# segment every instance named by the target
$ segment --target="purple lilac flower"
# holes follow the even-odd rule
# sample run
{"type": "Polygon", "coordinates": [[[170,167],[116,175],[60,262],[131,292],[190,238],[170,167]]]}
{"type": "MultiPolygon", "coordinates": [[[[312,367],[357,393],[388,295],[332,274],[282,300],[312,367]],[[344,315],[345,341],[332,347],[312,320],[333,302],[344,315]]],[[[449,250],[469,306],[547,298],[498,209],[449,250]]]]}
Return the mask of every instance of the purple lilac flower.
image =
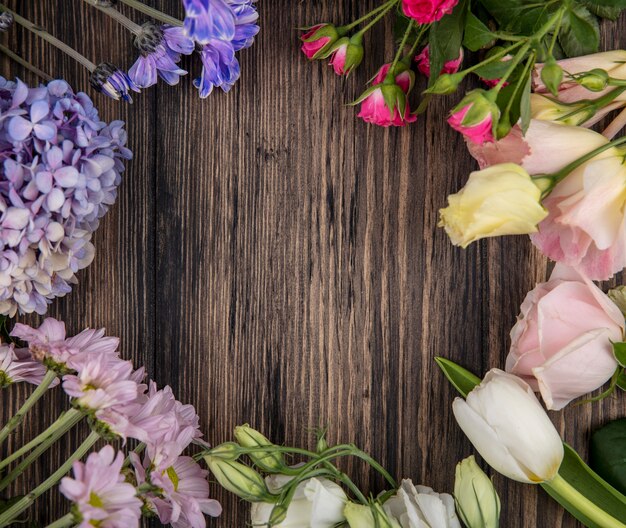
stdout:
{"type": "Polygon", "coordinates": [[[213,39],[222,39],[228,41],[232,40],[235,35],[235,17],[231,8],[225,0],[183,0],[185,12],[184,27],[188,35],[200,44],[206,44],[213,39]]]}
{"type": "Polygon", "coordinates": [[[194,86],[199,89],[199,94],[201,98],[205,98],[212,93],[214,87],[219,87],[225,92],[229,91],[240,76],[240,68],[239,63],[235,55],[235,51],[231,43],[220,39],[215,39],[203,46],[200,55],[203,66],[202,72],[200,77],[194,80],[194,86]]]}
{"type": "Polygon", "coordinates": [[[135,46],[140,50],[141,55],[129,71],[129,77],[139,88],[146,88],[157,83],[157,74],[166,82],[171,85],[178,84],[180,76],[188,73],[177,65],[181,59],[181,54],[189,55],[195,50],[195,43],[186,33],[185,28],[165,25],[158,26],[150,21],[142,25],[142,32],[135,38],[135,46]]]}
{"type": "Polygon", "coordinates": [[[65,81],[57,80],[36,88],[30,88],[19,80],[12,82],[0,77],[0,163],[2,167],[0,177],[0,314],[13,316],[18,311],[44,314],[51,299],[65,295],[77,281],[75,274],[90,264],[95,252],[90,241],[100,219],[114,202],[126,160],[133,156],[125,146],[127,138],[122,121],[102,122],[90,98],[84,93],[75,94],[65,81]]]}
{"type": "Polygon", "coordinates": [[[132,103],[132,98],[129,92],[131,90],[139,93],[139,89],[126,73],[109,63],[103,62],[97,66],[95,70],[91,73],[90,80],[91,86],[98,91],[116,100],[122,99],[127,102],[132,103]]]}
{"type": "Polygon", "coordinates": [[[63,478],[60,485],[60,490],[62,494],[74,503],[75,524],[79,527],[106,526],[110,527],[129,528],[138,527],[141,514],[142,501],[137,497],[137,491],[133,485],[126,482],[122,470],[125,458],[122,452],[115,452],[112,446],[107,445],[98,452],[91,453],[85,463],[78,461],[73,463],[73,474],[74,478],[68,477],[63,478]]]}

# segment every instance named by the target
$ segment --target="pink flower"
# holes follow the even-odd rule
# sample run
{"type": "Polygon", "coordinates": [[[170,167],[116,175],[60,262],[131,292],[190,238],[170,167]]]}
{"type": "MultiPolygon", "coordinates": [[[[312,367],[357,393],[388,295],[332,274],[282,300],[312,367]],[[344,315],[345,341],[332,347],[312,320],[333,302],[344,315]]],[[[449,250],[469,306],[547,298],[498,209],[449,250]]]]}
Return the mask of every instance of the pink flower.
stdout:
{"type": "Polygon", "coordinates": [[[165,456],[163,450],[153,459],[147,452],[142,465],[138,455],[131,453],[131,461],[139,484],[146,482],[160,489],[159,495],[149,494],[144,497],[149,507],[156,513],[163,524],[170,524],[175,528],[206,528],[205,514],[215,517],[221,514],[221,505],[216,501],[209,498],[209,485],[207,479],[208,471],[202,469],[191,457],[180,456],[180,452],[174,449],[165,456]]]}
{"type": "MultiPolygon", "coordinates": [[[[415,58],[418,70],[427,77],[430,77],[430,70],[429,47],[427,44],[423,49],[415,58]]],[[[440,73],[443,74],[451,74],[456,73],[459,69],[463,60],[464,55],[463,48],[460,48],[458,58],[445,63],[440,73]]]]}
{"type": "Polygon", "coordinates": [[[349,39],[345,37],[339,40],[331,49],[331,59],[329,64],[334,70],[337,75],[347,75],[356,67],[360,64],[363,58],[364,52],[362,44],[362,38],[359,34],[349,39]]]}
{"type": "Polygon", "coordinates": [[[407,69],[403,69],[395,75],[395,84],[386,84],[385,81],[391,64],[385,64],[380,69],[372,82],[372,86],[356,101],[361,103],[361,109],[358,115],[366,122],[385,127],[394,126],[404,126],[408,123],[414,122],[417,118],[411,113],[406,95],[411,89],[413,84],[413,74],[407,69]]]}
{"type": "Polygon", "coordinates": [[[61,493],[75,504],[78,514],[76,521],[80,528],[91,528],[96,525],[105,528],[131,528],[138,527],[141,514],[142,501],[136,497],[136,491],[133,485],[126,483],[121,471],[124,461],[124,454],[118,451],[117,456],[112,446],[107,445],[98,452],[91,453],[85,463],[78,461],[73,463],[73,470],[74,478],[66,477],[62,479],[60,486],[61,493]]]}
{"type": "Polygon", "coordinates": [[[420,24],[428,24],[440,20],[443,16],[451,13],[459,0],[402,0],[402,8],[405,15],[415,20],[420,24]]]}
{"type": "Polygon", "coordinates": [[[495,138],[493,132],[494,125],[493,112],[489,107],[478,109],[474,107],[474,103],[470,103],[455,110],[447,120],[451,127],[461,133],[472,143],[481,145],[487,142],[493,142],[495,138]]]}
{"type": "Polygon", "coordinates": [[[506,370],[525,379],[533,388],[541,393],[548,409],[560,410],[574,399],[601,387],[614,373],[618,365],[613,353],[611,341],[622,341],[624,329],[624,318],[618,307],[596,286],[588,279],[571,268],[557,264],[549,281],[539,285],[527,295],[521,307],[521,316],[511,332],[511,347],[506,363],[506,370]]]}
{"type": "MultiPolygon", "coordinates": [[[[63,379],[63,388],[67,394],[73,398],[78,406],[95,411],[121,406],[134,402],[146,387],[139,384],[131,361],[126,361],[105,355],[90,354],[79,372],[75,375],[65,375],[63,379]]],[[[143,370],[138,371],[143,377],[143,370]]]]}
{"type": "MultiPolygon", "coordinates": [[[[46,368],[40,363],[33,360],[28,349],[15,349],[13,345],[0,344],[0,389],[13,383],[24,381],[36,385],[40,384],[46,372],[46,368]]],[[[59,383],[56,380],[54,384],[59,383]]]]}
{"type": "Polygon", "coordinates": [[[303,43],[301,48],[303,53],[311,60],[321,58],[325,58],[329,52],[330,48],[339,37],[337,30],[332,24],[322,23],[309,28],[305,34],[300,37],[303,43]]]}

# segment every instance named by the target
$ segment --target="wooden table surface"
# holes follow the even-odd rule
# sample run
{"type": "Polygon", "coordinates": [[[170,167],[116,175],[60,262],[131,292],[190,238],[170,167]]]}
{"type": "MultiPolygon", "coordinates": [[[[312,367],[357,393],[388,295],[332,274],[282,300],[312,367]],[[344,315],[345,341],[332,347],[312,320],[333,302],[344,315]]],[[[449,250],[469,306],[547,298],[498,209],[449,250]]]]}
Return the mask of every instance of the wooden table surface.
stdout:
{"type": "MultiPolygon", "coordinates": [[[[437,99],[417,123],[405,129],[386,130],[363,124],[345,104],[357,95],[377,66],[393,55],[391,24],[377,28],[365,42],[366,61],[350,79],[337,78],[324,63],[308,64],[299,51],[296,28],[320,21],[348,21],[377,4],[375,0],[260,0],[261,33],[252,49],[241,52],[242,79],[229,94],[218,92],[201,101],[187,76],[177,88],[161,83],[137,96],[133,105],[119,104],[91,91],[85,72],[75,62],[16,27],[1,40],[53,76],[64,78],[93,97],[104,118],[126,120],[134,159],[129,164],[115,204],[95,236],[96,257],[70,295],[51,304],[48,314],[66,321],[71,334],[88,327],[106,327],[108,334],[121,336],[123,355],[145,366],[159,385],[170,384],[181,401],[196,405],[207,440],[214,444],[231,439],[234,426],[248,421],[278,443],[311,446],[313,428],[328,425],[330,442],[355,442],[383,463],[395,475],[451,493],[456,462],[474,452],[453,419],[450,406],[455,394],[432,360],[437,355],[448,357],[479,373],[504,364],[510,331],[525,293],[546,276],[547,264],[525,237],[483,241],[465,250],[453,247],[437,224],[438,210],[475,167],[460,136],[445,125],[445,116],[455,98],[437,99]]],[[[98,62],[106,59],[128,69],[136,55],[128,32],[81,0],[14,0],[7,4],[98,62]]],[[[503,504],[503,527],[574,527],[580,525],[538,489],[494,476],[503,504]]],[[[606,420],[625,415],[624,397],[550,414],[566,439],[586,456],[588,433],[606,420]]],[[[30,438],[59,413],[67,399],[58,391],[49,394],[14,441],[30,438]]],[[[249,519],[247,506],[214,486],[212,494],[224,504],[224,515],[209,526],[244,527],[249,519]]],[[[30,484],[38,482],[61,462],[86,431],[79,429],[68,435],[65,452],[53,451],[29,475],[30,484]]],[[[68,503],[55,491],[38,502],[33,516],[44,525],[67,511],[68,503]]],[[[626,45],[625,22],[603,25],[603,46],[613,48],[626,45]]],[[[347,467],[363,488],[378,492],[383,482],[357,462],[347,467]]],[[[19,386],[1,393],[3,413],[11,412],[30,390],[19,386]]],[[[33,75],[3,58],[1,75],[36,81],[33,75]]],[[[172,14],[182,15],[180,1],[152,2],[172,14]]],[[[198,72],[198,57],[183,63],[198,72]]],[[[143,16],[121,9],[140,22],[143,16]]]]}

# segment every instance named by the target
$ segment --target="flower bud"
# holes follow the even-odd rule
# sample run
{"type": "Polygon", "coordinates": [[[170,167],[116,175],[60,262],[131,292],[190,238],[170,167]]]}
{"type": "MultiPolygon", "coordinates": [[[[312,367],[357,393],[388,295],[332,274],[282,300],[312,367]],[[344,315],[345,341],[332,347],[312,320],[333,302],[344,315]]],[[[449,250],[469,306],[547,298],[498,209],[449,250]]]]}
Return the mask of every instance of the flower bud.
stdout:
{"type": "Polygon", "coordinates": [[[464,247],[481,238],[513,234],[526,234],[536,232],[538,223],[546,217],[547,213],[540,203],[542,192],[530,176],[521,166],[511,163],[502,163],[471,173],[464,188],[457,193],[448,197],[448,207],[440,210],[440,227],[444,227],[454,245],[464,247]]]}
{"type": "Polygon", "coordinates": [[[559,89],[559,88],[563,79],[563,69],[552,56],[545,64],[541,70],[541,80],[549,91],[557,98],[559,89]]]}
{"type": "Polygon", "coordinates": [[[229,491],[250,502],[274,502],[275,498],[269,491],[261,475],[251,468],[241,463],[234,461],[207,455],[203,457],[209,469],[215,477],[220,485],[229,491]]]}
{"type": "Polygon", "coordinates": [[[240,455],[239,450],[239,445],[234,442],[225,442],[213,448],[209,452],[210,456],[214,458],[218,458],[223,460],[227,460],[234,461],[238,459],[240,455]]]}
{"type": "Polygon", "coordinates": [[[493,142],[495,138],[495,130],[500,118],[500,111],[497,105],[494,101],[491,93],[481,89],[477,89],[468,93],[452,111],[450,116],[448,122],[452,128],[460,132],[465,136],[473,143],[481,145],[487,142],[493,142]]]}
{"type": "Polygon", "coordinates": [[[432,94],[443,95],[450,94],[456,91],[460,83],[464,80],[465,74],[461,72],[457,73],[451,74],[442,74],[438,76],[434,84],[424,92],[432,94]]]}
{"type": "Polygon", "coordinates": [[[14,20],[13,14],[9,11],[5,11],[0,14],[0,32],[5,32],[9,30],[13,26],[14,20]]]}
{"type": "Polygon", "coordinates": [[[343,513],[350,528],[402,528],[396,519],[387,514],[379,504],[363,505],[348,502],[345,507],[343,513]]]}
{"type": "Polygon", "coordinates": [[[457,504],[457,510],[463,522],[467,528],[499,528],[500,500],[489,477],[483,472],[476,462],[473,455],[456,464],[454,493],[457,504]]]}
{"type": "Polygon", "coordinates": [[[557,121],[564,124],[571,125],[580,125],[586,122],[593,116],[595,112],[592,106],[584,102],[567,104],[560,102],[539,94],[533,93],[531,96],[531,118],[546,121],[557,121]],[[586,105],[590,108],[585,109],[586,105]]]}
{"type": "Polygon", "coordinates": [[[610,77],[608,73],[604,70],[597,68],[575,76],[577,83],[591,91],[598,92],[604,90],[608,86],[610,77]]]}
{"type": "Polygon", "coordinates": [[[244,425],[235,427],[235,436],[240,445],[245,448],[251,448],[266,447],[271,448],[266,451],[259,451],[252,453],[246,453],[249,457],[257,466],[265,471],[275,473],[279,472],[286,467],[283,456],[279,452],[272,450],[275,446],[263,435],[245,423],[244,425]]]}
{"type": "Polygon", "coordinates": [[[331,52],[331,48],[335,42],[339,39],[339,31],[333,24],[323,23],[311,27],[307,29],[305,34],[300,37],[303,43],[302,48],[303,53],[311,60],[318,59],[325,59],[331,52]]]}
{"type": "Polygon", "coordinates": [[[363,58],[364,52],[362,44],[362,36],[357,34],[351,38],[345,37],[338,40],[331,48],[331,59],[329,65],[332,66],[336,74],[341,75],[347,75],[360,64],[363,58]]]}

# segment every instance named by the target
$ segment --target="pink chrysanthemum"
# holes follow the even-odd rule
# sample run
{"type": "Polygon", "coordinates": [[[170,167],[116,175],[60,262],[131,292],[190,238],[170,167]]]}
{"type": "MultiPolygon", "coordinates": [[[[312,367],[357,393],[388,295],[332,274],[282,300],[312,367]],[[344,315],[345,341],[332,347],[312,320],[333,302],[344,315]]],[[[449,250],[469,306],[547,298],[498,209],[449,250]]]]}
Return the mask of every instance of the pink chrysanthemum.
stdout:
{"type": "Polygon", "coordinates": [[[7,386],[13,383],[24,381],[36,385],[40,384],[46,372],[46,368],[40,363],[33,360],[28,349],[17,349],[12,345],[0,344],[0,388],[7,386]]]}

